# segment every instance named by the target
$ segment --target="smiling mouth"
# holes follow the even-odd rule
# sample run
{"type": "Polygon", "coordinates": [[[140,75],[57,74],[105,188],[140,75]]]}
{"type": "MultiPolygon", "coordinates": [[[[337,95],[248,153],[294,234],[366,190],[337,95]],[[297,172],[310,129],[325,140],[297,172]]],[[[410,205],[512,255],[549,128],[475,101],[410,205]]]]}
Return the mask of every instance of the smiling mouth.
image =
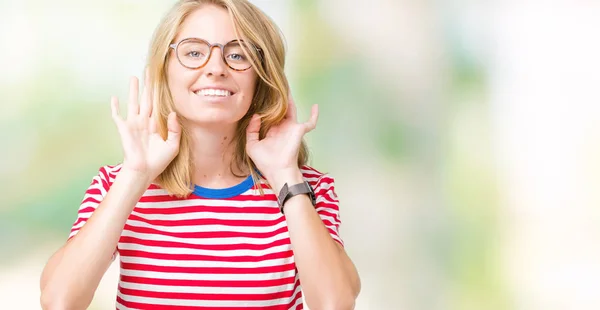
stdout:
{"type": "Polygon", "coordinates": [[[235,94],[230,91],[222,89],[202,89],[195,92],[196,95],[208,97],[229,97],[235,94]]]}

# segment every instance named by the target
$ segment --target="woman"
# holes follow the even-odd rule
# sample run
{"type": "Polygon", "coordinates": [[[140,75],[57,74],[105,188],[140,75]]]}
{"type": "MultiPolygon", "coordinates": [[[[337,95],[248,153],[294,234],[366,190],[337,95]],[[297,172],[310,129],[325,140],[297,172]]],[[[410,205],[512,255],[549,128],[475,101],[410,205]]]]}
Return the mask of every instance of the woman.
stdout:
{"type": "Polygon", "coordinates": [[[120,165],[102,167],[87,191],[67,243],[52,256],[41,275],[41,302],[45,309],[85,309],[90,303],[100,280],[117,252],[121,262],[117,309],[303,309],[302,296],[311,309],[351,309],[361,288],[356,269],[344,250],[338,231],[340,223],[333,179],[306,165],[307,153],[303,135],[316,127],[318,111],[314,105],[309,122],[299,124],[284,73],[284,42],[272,21],[246,0],[185,0],[177,3],[158,26],[152,41],[142,97],[138,103],[138,80],[132,78],[126,119],[119,115],[117,98],[111,99],[112,114],[122,141],[124,160],[120,165]]]}

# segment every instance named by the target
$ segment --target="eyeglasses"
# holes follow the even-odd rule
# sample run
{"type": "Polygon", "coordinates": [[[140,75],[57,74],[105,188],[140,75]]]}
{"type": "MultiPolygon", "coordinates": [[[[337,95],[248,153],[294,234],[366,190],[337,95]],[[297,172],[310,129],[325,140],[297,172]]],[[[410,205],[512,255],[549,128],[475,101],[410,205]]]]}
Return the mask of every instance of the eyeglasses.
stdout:
{"type": "Polygon", "coordinates": [[[197,69],[206,65],[212,54],[213,47],[220,47],[223,60],[231,69],[237,71],[244,71],[249,69],[252,65],[248,56],[254,57],[262,50],[253,45],[240,40],[232,40],[224,45],[217,43],[212,44],[202,39],[194,38],[188,38],[169,45],[176,53],[178,59],[182,66],[192,69],[197,69]],[[250,55],[246,55],[245,49],[250,55]]]}

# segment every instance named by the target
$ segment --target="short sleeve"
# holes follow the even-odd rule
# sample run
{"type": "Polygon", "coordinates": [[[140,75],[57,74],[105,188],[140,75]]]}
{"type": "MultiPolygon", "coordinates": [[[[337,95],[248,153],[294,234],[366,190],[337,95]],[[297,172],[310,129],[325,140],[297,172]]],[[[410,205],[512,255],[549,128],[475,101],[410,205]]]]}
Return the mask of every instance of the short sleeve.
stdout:
{"type": "Polygon", "coordinates": [[[335,191],[335,183],[334,178],[326,174],[318,176],[316,182],[310,182],[314,189],[316,198],[316,204],[315,208],[317,212],[332,238],[343,246],[344,244],[339,232],[341,223],[338,197],[335,191]]]}
{"type": "Polygon", "coordinates": [[[77,213],[77,218],[72,226],[68,239],[73,238],[86,223],[106,195],[115,177],[115,173],[120,169],[120,166],[105,166],[100,168],[98,174],[94,176],[89,187],[85,192],[84,196],[77,213]]]}

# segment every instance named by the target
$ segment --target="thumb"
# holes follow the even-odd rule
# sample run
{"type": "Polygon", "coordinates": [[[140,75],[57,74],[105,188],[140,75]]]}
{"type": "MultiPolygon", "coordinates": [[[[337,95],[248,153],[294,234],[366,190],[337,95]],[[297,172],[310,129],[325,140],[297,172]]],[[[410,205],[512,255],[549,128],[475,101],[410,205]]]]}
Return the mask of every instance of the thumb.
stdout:
{"type": "Polygon", "coordinates": [[[178,143],[180,139],[182,129],[180,123],[178,122],[176,112],[171,112],[168,117],[167,125],[168,129],[168,132],[167,141],[172,142],[178,143]]]}
{"type": "Polygon", "coordinates": [[[247,145],[251,145],[259,141],[259,134],[261,123],[260,116],[256,113],[251,119],[247,128],[247,135],[246,139],[247,141],[247,145]]]}

